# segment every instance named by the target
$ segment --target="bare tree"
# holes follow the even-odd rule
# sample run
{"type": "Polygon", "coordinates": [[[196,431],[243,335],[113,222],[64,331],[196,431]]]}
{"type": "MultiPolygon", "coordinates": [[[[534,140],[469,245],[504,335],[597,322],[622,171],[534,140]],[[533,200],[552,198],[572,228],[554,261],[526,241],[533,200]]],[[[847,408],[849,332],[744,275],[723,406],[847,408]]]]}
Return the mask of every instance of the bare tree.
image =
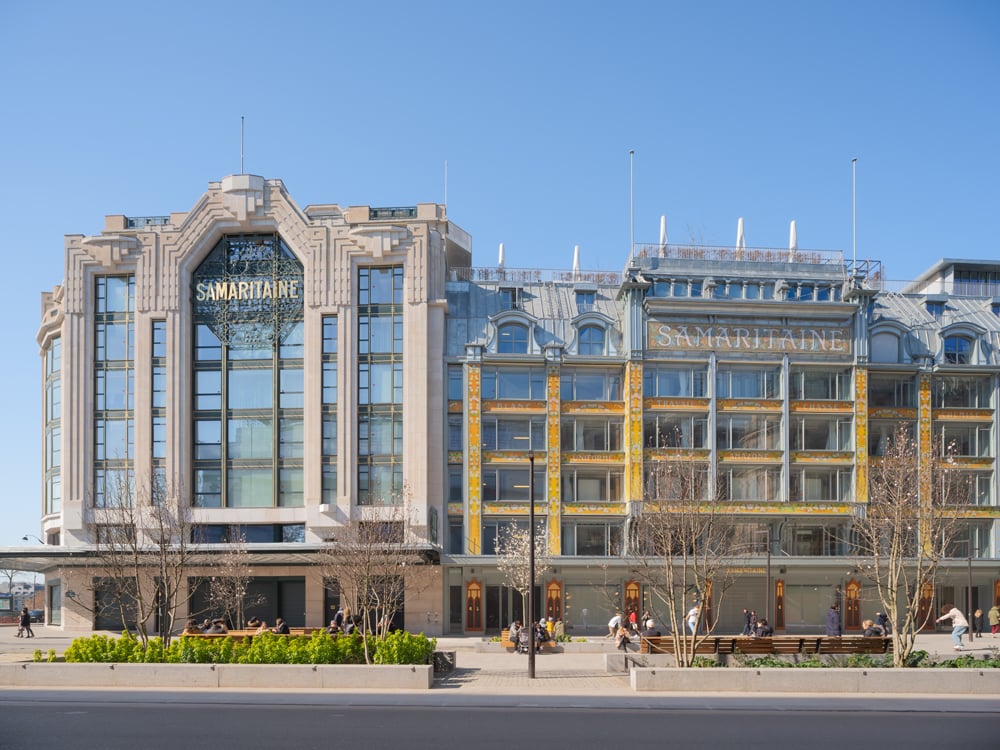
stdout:
{"type": "MultiPolygon", "coordinates": [[[[522,610],[528,617],[527,597],[532,585],[539,584],[551,566],[551,559],[548,553],[548,547],[545,533],[535,534],[535,580],[531,581],[529,566],[529,551],[531,547],[529,528],[510,523],[500,532],[496,547],[498,571],[503,574],[508,585],[522,595],[522,610]]],[[[539,612],[536,605],[535,617],[539,618],[539,612]]]]}
{"type": "Polygon", "coordinates": [[[687,667],[693,664],[697,646],[710,635],[716,624],[710,608],[717,611],[734,579],[731,569],[731,555],[733,550],[734,526],[729,516],[723,512],[718,503],[719,488],[711,480],[707,464],[692,460],[656,460],[648,468],[641,514],[633,527],[629,554],[650,596],[653,610],[669,629],[677,665],[687,667]],[[692,613],[695,626],[693,632],[686,624],[692,613]]]}
{"type": "Polygon", "coordinates": [[[191,597],[187,577],[193,561],[190,541],[192,528],[191,510],[180,493],[170,487],[162,477],[154,476],[140,486],[122,472],[106,485],[103,507],[95,510],[96,569],[97,579],[92,586],[94,596],[92,608],[80,605],[98,614],[120,616],[123,629],[133,630],[144,645],[151,634],[151,624],[168,645],[177,611],[191,597]]]}
{"type": "Polygon", "coordinates": [[[249,587],[253,580],[253,573],[246,545],[245,535],[241,535],[234,539],[230,539],[228,547],[222,555],[215,567],[216,573],[208,578],[208,600],[214,611],[220,612],[235,629],[243,629],[246,622],[246,609],[266,603],[263,595],[253,596],[248,594],[249,587]]]}
{"type": "Polygon", "coordinates": [[[421,553],[420,528],[408,501],[408,492],[405,487],[398,503],[356,508],[356,516],[335,531],[318,555],[318,566],[324,580],[337,582],[343,603],[358,620],[363,639],[366,662],[370,663],[374,650],[373,640],[384,639],[404,600],[404,592],[418,593],[430,584],[430,576],[421,553]]]}
{"type": "Polygon", "coordinates": [[[893,666],[905,666],[915,644],[916,635],[933,617],[933,609],[922,594],[926,591],[933,591],[940,563],[963,527],[958,510],[969,501],[970,482],[967,474],[957,469],[949,447],[936,442],[930,456],[921,456],[918,444],[904,424],[892,435],[882,456],[872,461],[869,468],[869,498],[867,504],[858,506],[853,526],[854,544],[862,562],[858,569],[875,587],[880,604],[893,622],[893,666]],[[930,495],[921,492],[921,484],[931,489],[930,495]]]}

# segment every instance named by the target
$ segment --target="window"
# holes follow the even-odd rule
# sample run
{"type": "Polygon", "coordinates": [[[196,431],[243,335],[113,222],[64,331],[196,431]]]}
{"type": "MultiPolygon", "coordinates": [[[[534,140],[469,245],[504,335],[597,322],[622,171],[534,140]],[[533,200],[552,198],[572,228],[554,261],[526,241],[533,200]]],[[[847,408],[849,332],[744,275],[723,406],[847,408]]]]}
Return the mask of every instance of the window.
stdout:
{"type": "Polygon", "coordinates": [[[986,409],[991,407],[991,390],[989,377],[942,375],[936,375],[933,382],[933,404],[935,408],[975,408],[986,409]]]}
{"type": "Polygon", "coordinates": [[[607,370],[576,368],[564,368],[561,377],[561,399],[565,401],[616,401],[621,399],[621,370],[607,370]]]}
{"type": "Polygon", "coordinates": [[[781,367],[765,368],[750,368],[720,367],[717,372],[716,383],[717,397],[729,399],[745,398],[768,399],[775,399],[779,397],[781,367]]]}
{"type": "Polygon", "coordinates": [[[717,419],[716,440],[718,450],[780,450],[780,418],[776,415],[726,415],[720,414],[717,419]]]}
{"type": "Polygon", "coordinates": [[[915,424],[890,420],[870,420],[869,428],[868,452],[870,456],[884,456],[888,451],[900,428],[904,428],[906,437],[910,440],[914,440],[915,424]]]}
{"type": "Polygon", "coordinates": [[[463,466],[448,466],[448,497],[447,502],[452,503],[461,503],[464,501],[463,472],[463,466]]]}
{"type": "Polygon", "coordinates": [[[449,414],[447,418],[447,451],[463,451],[463,436],[464,422],[462,414],[449,414]]]}
{"type": "Polygon", "coordinates": [[[483,450],[515,450],[519,451],[534,450],[545,450],[545,420],[544,416],[528,417],[500,417],[487,415],[482,418],[481,425],[481,434],[482,446],[483,450]]]}
{"type": "Polygon", "coordinates": [[[777,501],[779,497],[781,473],[778,467],[770,467],[741,466],[721,468],[719,476],[721,496],[726,500],[735,501],[777,501]]]}
{"type": "Polygon", "coordinates": [[[513,287],[506,287],[498,289],[498,293],[500,304],[500,309],[505,310],[518,309],[520,306],[520,289],[513,287]]]}
{"type": "Polygon", "coordinates": [[[595,325],[587,325],[579,330],[578,353],[583,356],[596,356],[605,354],[605,332],[603,328],[595,325]]]}
{"type": "Polygon", "coordinates": [[[925,304],[927,312],[936,319],[940,319],[944,312],[945,306],[944,302],[938,301],[927,301],[925,304]]]}
{"type": "Polygon", "coordinates": [[[956,364],[963,365],[971,363],[973,347],[971,339],[961,336],[947,336],[944,342],[944,359],[946,364],[956,364]]]}
{"type": "Polygon", "coordinates": [[[566,451],[621,451],[623,422],[622,418],[579,417],[563,419],[561,429],[561,450],[566,451]]]}
{"type": "Polygon", "coordinates": [[[935,432],[940,441],[940,451],[942,456],[987,457],[991,455],[991,425],[985,424],[945,423],[935,424],[935,432]]]}
{"type": "Polygon", "coordinates": [[[833,370],[806,368],[801,369],[793,368],[790,373],[790,398],[794,400],[834,400],[849,401],[853,400],[852,383],[852,373],[849,368],[833,370]]]}
{"type": "Polygon", "coordinates": [[[574,469],[564,467],[562,471],[561,484],[563,502],[592,503],[620,502],[622,498],[623,480],[623,475],[620,470],[612,469],[574,469]]]}
{"type": "Polygon", "coordinates": [[[463,401],[465,392],[463,366],[461,365],[447,365],[447,398],[451,401],[463,401]]]}
{"type": "Polygon", "coordinates": [[[790,486],[790,501],[795,502],[846,502],[849,498],[853,479],[853,475],[850,469],[796,468],[792,470],[790,486]]]}
{"type": "Polygon", "coordinates": [[[596,291],[587,291],[577,290],[575,294],[576,301],[578,312],[587,312],[593,309],[593,307],[596,301],[596,291]]]}
{"type": "Polygon", "coordinates": [[[899,335],[894,332],[879,332],[872,337],[871,344],[871,361],[877,363],[898,363],[903,361],[902,341],[899,335]]]}
{"type": "Polygon", "coordinates": [[[501,354],[526,354],[528,351],[528,327],[522,324],[516,323],[507,323],[498,327],[497,352],[501,354]]]}
{"type": "Polygon", "coordinates": [[[791,449],[795,451],[851,451],[852,421],[848,418],[841,418],[813,416],[806,417],[792,417],[791,430],[791,449]]]}
{"type": "Polygon", "coordinates": [[[622,523],[580,523],[568,522],[562,524],[561,535],[562,547],[561,554],[567,556],[590,556],[597,557],[620,556],[623,551],[624,528],[622,523]]]}
{"type": "MultiPolygon", "coordinates": [[[[528,530],[528,523],[526,518],[511,519],[507,518],[492,518],[484,520],[482,527],[482,555],[493,555],[497,554],[498,543],[502,541],[510,527],[528,530]]],[[[544,539],[547,532],[547,518],[535,518],[535,539],[544,539]]]]}
{"type": "Polygon", "coordinates": [[[546,399],[545,374],[544,368],[539,367],[482,367],[482,398],[489,400],[542,400],[546,399]]]}
{"type": "Polygon", "coordinates": [[[646,447],[655,448],[707,448],[707,416],[699,414],[686,414],[671,413],[665,414],[645,415],[643,426],[643,442],[646,447]]]}
{"type": "Polygon", "coordinates": [[[689,397],[702,398],[706,396],[707,370],[706,366],[686,367],[673,367],[658,365],[647,365],[643,374],[643,389],[645,397],[689,397]]]}
{"type": "Polygon", "coordinates": [[[873,376],[869,379],[869,405],[873,407],[894,407],[911,408],[916,406],[916,391],[913,375],[893,376],[883,375],[873,376]]]}
{"type": "Polygon", "coordinates": [[[359,305],[363,306],[384,304],[389,305],[402,305],[403,277],[403,266],[389,266],[387,267],[360,267],[359,272],[359,305]]]}
{"type": "MultiPolygon", "coordinates": [[[[483,485],[483,501],[528,502],[530,489],[529,482],[529,471],[527,467],[522,468],[485,466],[482,473],[483,485]]],[[[536,501],[545,500],[546,494],[545,469],[536,462],[534,478],[534,493],[536,501]]]]}
{"type": "Polygon", "coordinates": [[[847,553],[845,539],[847,539],[846,527],[842,524],[830,525],[817,525],[793,524],[784,525],[781,541],[781,549],[787,552],[792,556],[839,556],[847,553]]]}

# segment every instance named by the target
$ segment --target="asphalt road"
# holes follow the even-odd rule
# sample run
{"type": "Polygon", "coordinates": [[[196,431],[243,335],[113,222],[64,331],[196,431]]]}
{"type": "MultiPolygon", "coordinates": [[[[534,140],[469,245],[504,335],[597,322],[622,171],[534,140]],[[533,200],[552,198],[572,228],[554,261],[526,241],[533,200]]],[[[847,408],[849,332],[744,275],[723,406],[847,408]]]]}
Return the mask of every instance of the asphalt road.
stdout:
{"type": "Polygon", "coordinates": [[[671,700],[565,697],[555,700],[477,697],[458,700],[441,693],[416,697],[402,694],[369,695],[298,693],[147,692],[7,690],[0,692],[0,750],[71,748],[78,750],[176,750],[180,748],[326,750],[331,747],[372,748],[404,747],[410,750],[441,750],[448,747],[497,748],[532,747],[613,750],[626,747],[689,748],[738,747],[742,750],[788,748],[819,750],[889,745],[913,749],[963,746],[966,741],[980,747],[997,747],[1000,736],[1000,718],[994,702],[950,701],[946,698],[898,700],[878,708],[847,701],[778,697],[736,698],[705,696],[671,700]]]}

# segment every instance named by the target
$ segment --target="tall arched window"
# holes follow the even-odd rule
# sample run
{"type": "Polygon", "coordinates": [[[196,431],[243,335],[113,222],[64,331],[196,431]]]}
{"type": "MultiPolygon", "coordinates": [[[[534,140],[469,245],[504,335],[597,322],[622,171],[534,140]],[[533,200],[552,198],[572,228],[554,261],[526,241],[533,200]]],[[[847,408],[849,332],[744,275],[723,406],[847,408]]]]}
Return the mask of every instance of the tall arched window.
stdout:
{"type": "Polygon", "coordinates": [[[578,354],[583,355],[603,355],[605,348],[605,330],[599,326],[593,325],[589,325],[580,329],[579,333],[578,348],[578,354]]]}
{"type": "Polygon", "coordinates": [[[528,327],[519,323],[508,323],[501,325],[498,329],[498,337],[497,352],[503,354],[526,354],[528,351],[528,327]]]}
{"type": "Polygon", "coordinates": [[[947,364],[967,364],[971,363],[972,353],[972,342],[968,337],[954,335],[946,337],[944,344],[944,359],[947,364]]]}

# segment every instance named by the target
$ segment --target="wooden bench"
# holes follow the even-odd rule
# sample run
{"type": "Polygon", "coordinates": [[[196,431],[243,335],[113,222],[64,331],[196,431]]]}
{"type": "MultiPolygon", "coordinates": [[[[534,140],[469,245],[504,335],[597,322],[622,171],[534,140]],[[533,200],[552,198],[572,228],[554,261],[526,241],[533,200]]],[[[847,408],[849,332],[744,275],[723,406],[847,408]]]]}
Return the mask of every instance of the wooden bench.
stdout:
{"type": "MultiPolygon", "coordinates": [[[[509,639],[509,629],[503,629],[501,632],[501,647],[509,651],[513,651],[517,649],[517,644],[509,639]]],[[[555,650],[557,643],[553,640],[547,640],[541,643],[541,648],[544,650],[555,650]]]]}
{"type": "Polygon", "coordinates": [[[777,636],[752,638],[742,637],[735,639],[733,652],[748,655],[784,655],[808,653],[815,653],[820,637],[777,636]]]}
{"type": "Polygon", "coordinates": [[[816,653],[834,655],[875,654],[887,654],[892,653],[893,644],[891,637],[840,636],[842,637],[824,637],[819,639],[816,653]]]}
{"type": "MultiPolygon", "coordinates": [[[[735,638],[730,636],[699,636],[699,641],[695,648],[695,655],[731,654],[733,650],[735,638]]],[[[674,642],[672,636],[640,636],[640,654],[674,654],[674,642]]],[[[685,640],[690,644],[690,635],[684,635],[685,640]]]]}

